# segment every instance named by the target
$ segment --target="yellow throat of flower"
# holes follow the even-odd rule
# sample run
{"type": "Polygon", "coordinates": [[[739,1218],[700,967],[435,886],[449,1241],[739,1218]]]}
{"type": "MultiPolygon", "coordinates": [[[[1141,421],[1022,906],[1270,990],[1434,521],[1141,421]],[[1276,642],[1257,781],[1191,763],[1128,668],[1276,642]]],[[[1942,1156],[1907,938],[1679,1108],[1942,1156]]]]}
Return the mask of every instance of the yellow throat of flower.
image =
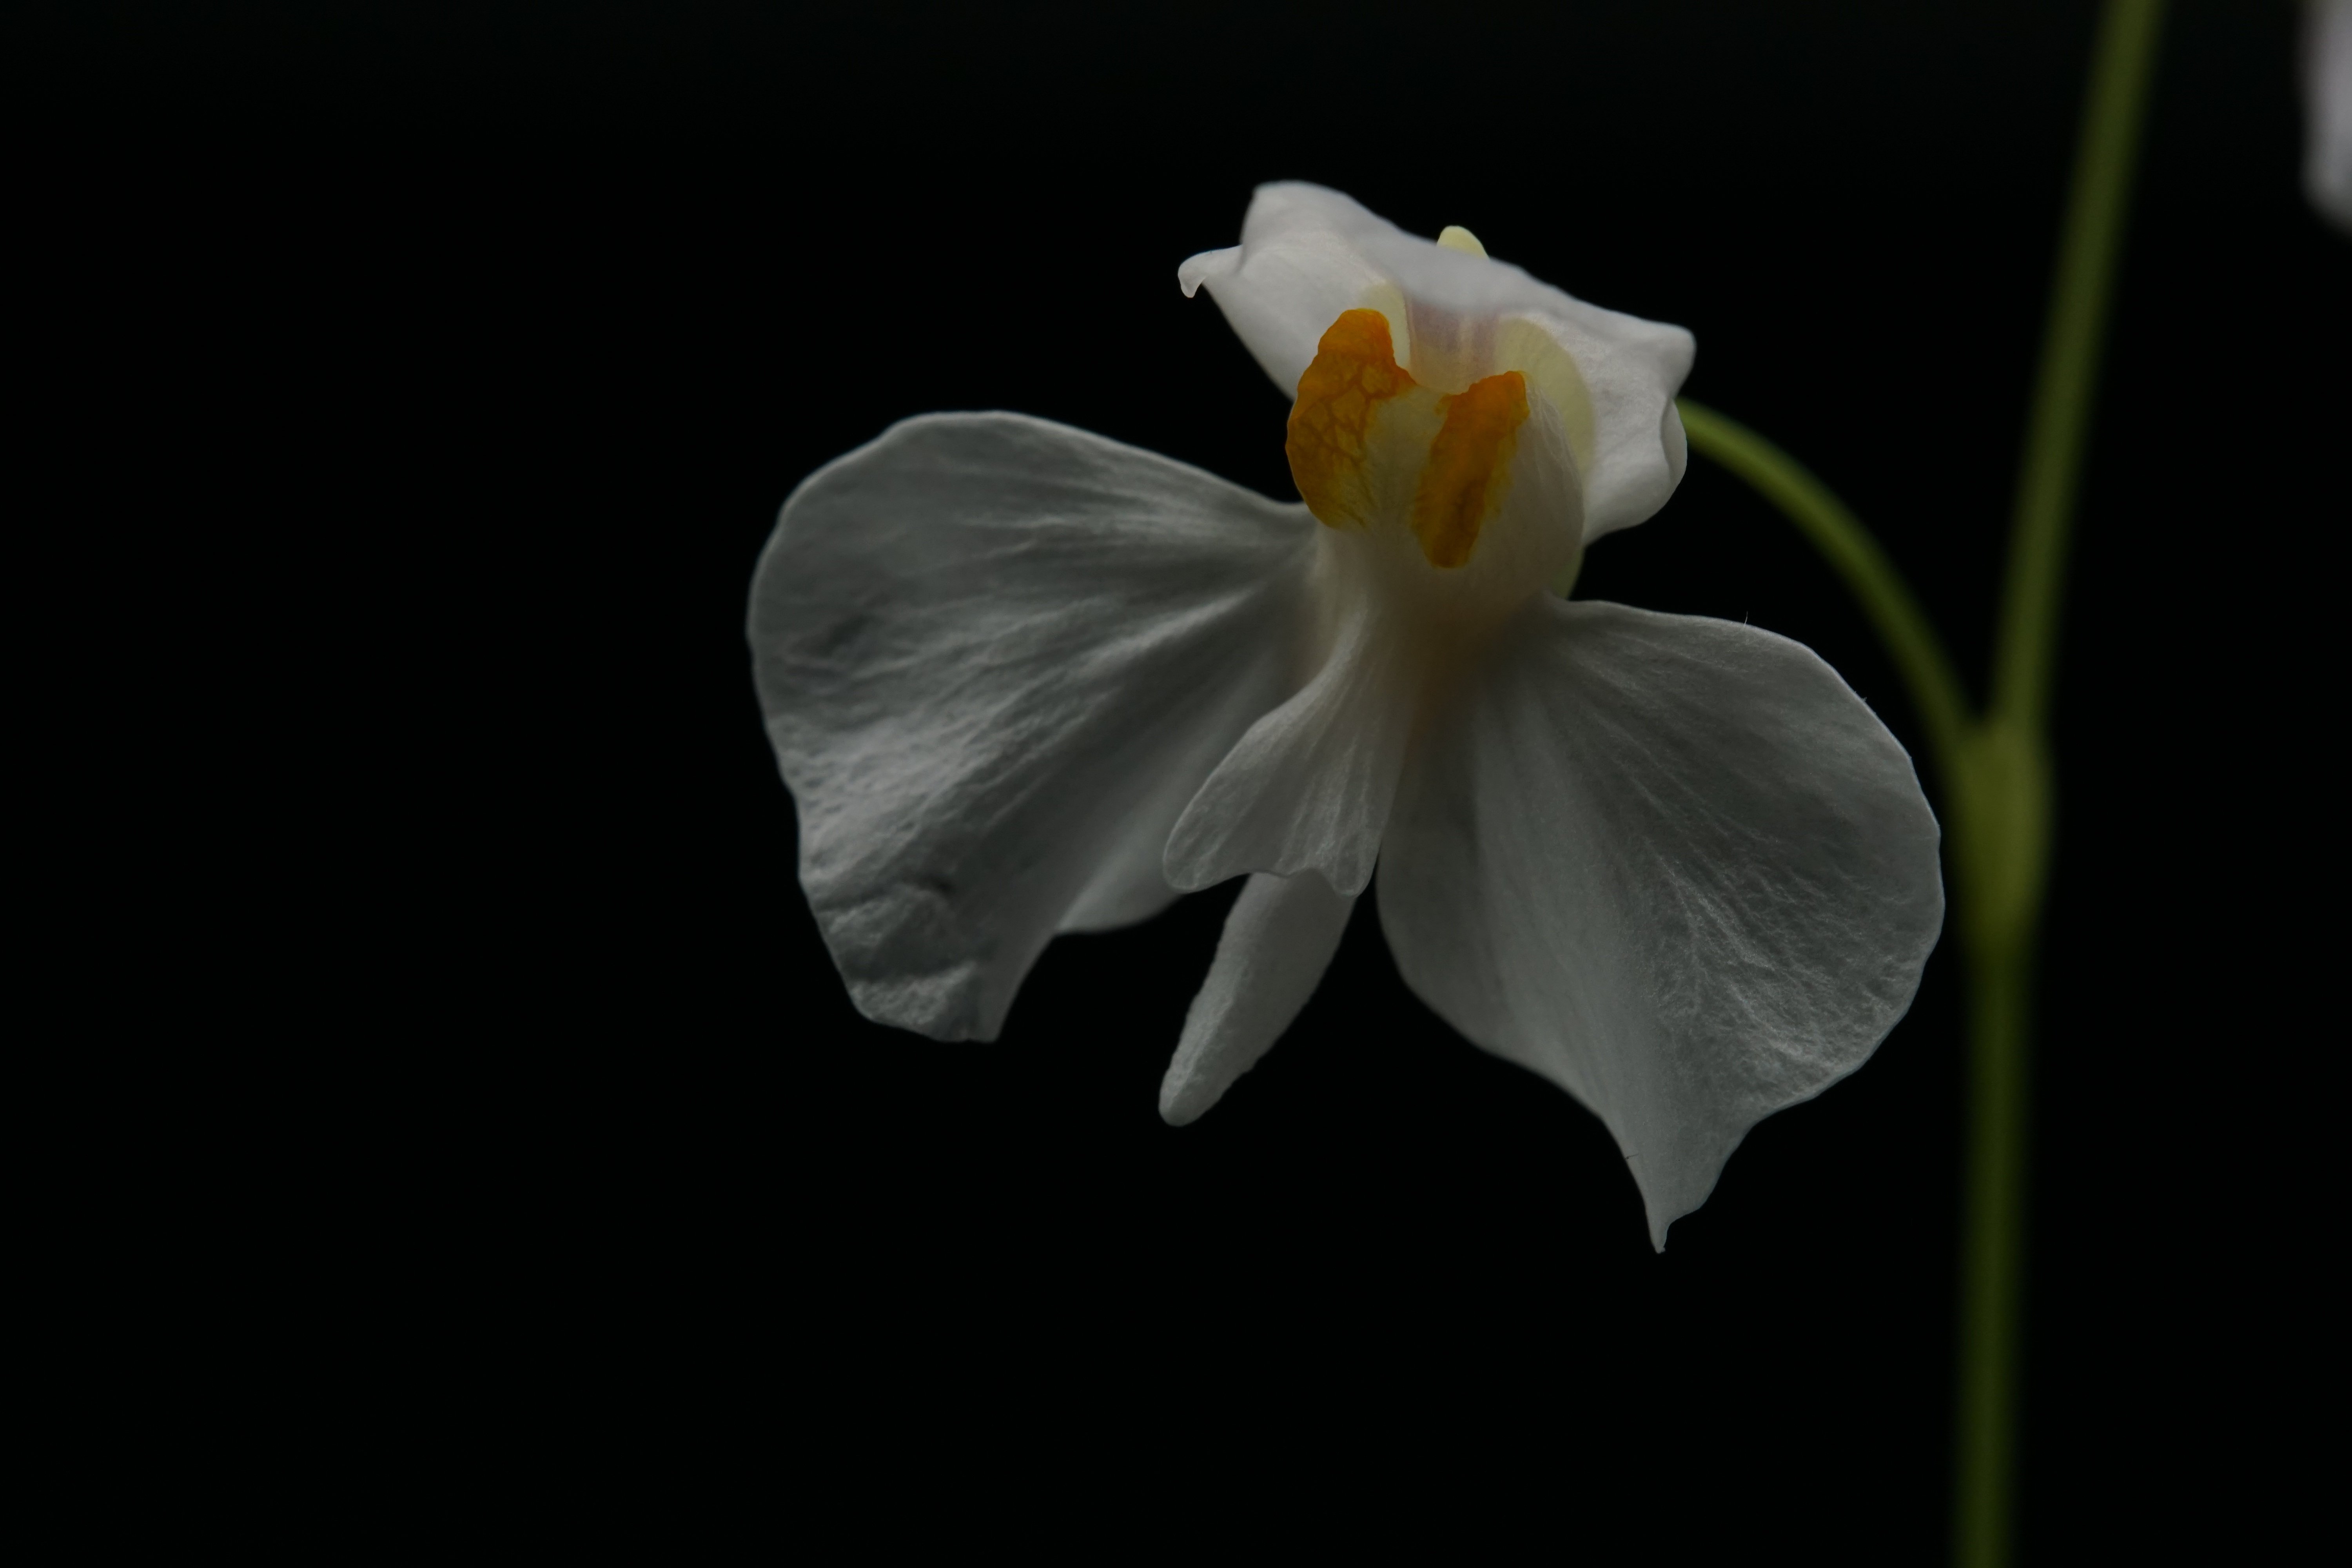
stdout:
{"type": "Polygon", "coordinates": [[[1484,527],[1507,498],[1517,435],[1529,412],[1526,378],[1517,370],[1489,375],[1448,396],[1423,386],[1396,363],[1390,322],[1378,310],[1358,309],[1343,312],[1323,335],[1315,359],[1301,379],[1288,424],[1286,450],[1299,493],[1318,521],[1334,529],[1373,528],[1402,513],[1431,566],[1451,570],[1469,563],[1484,527]]]}

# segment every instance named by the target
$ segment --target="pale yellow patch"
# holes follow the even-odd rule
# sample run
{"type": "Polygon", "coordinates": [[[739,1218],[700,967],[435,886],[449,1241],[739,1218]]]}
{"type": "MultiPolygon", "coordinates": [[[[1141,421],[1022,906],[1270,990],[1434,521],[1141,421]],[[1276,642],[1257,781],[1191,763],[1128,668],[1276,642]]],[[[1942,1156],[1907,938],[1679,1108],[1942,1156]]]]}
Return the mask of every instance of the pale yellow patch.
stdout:
{"type": "Polygon", "coordinates": [[[1522,319],[1507,319],[1499,325],[1493,343],[1496,361],[1522,369],[1536,390],[1558,410],[1572,454],[1580,468],[1588,470],[1597,458],[1596,418],[1590,395],[1579,366],[1551,333],[1535,322],[1522,319]]]}
{"type": "Polygon", "coordinates": [[[1449,226],[1442,230],[1435,242],[1439,247],[1472,255],[1483,258],[1488,255],[1482,244],[1471,231],[1459,226],[1449,226]]]}

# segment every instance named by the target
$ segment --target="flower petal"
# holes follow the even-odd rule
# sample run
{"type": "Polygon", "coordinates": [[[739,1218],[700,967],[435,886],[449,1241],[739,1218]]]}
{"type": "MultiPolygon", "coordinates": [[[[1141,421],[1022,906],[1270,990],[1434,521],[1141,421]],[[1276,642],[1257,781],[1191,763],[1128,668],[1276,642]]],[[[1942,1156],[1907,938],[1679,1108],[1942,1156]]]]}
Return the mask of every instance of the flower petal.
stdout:
{"type": "Polygon", "coordinates": [[[1585,482],[1585,542],[1649,519],[1669,500],[1686,469],[1687,439],[1674,401],[1695,355],[1695,342],[1685,331],[1587,304],[1555,289],[1550,307],[1530,306],[1520,318],[1539,327],[1573,359],[1591,405],[1590,423],[1570,427],[1585,482]]]}
{"type": "Polygon", "coordinates": [[[1774,1110],[1811,1097],[1862,1064],[1908,1007],[1943,917],[1937,825],[1902,746],[1825,664],[1801,645],[1743,625],[1541,597],[1499,636],[1483,668],[1417,744],[1383,847],[1380,913],[1402,973],[1413,990],[1473,1042],[1556,1081],[1600,1116],[1614,1134],[1641,1187],[1657,1247],[1672,1221],[1701,1205],[1747,1129],[1774,1110]]]}
{"type": "Polygon", "coordinates": [[[800,807],[802,884],[856,1003],[867,1016],[942,1038],[994,1038],[1022,977],[1055,931],[1139,920],[1172,899],[1160,863],[1171,825],[1236,739],[1295,687],[1316,526],[1301,506],[1280,505],[1181,464],[1068,427],[1010,414],[931,416],[906,422],[807,479],[788,501],[755,574],[749,626],[758,688],[781,770],[800,807]]]}
{"type": "MultiPolygon", "coordinates": [[[[1259,189],[1245,222],[1244,245],[1192,257],[1180,267],[1179,282],[1188,299],[1205,284],[1234,331],[1286,399],[1296,396],[1300,377],[1314,359],[1321,336],[1344,311],[1370,304],[1386,289],[1394,294],[1389,280],[1342,233],[1268,194],[1317,187],[1264,186],[1259,189]]],[[[1388,311],[1401,355],[1405,350],[1402,309],[1388,311]]]]}
{"type": "Polygon", "coordinates": [[[1167,843],[1167,879],[1181,890],[1202,889],[1244,872],[1266,871],[1284,877],[1318,870],[1338,892],[1353,898],[1370,882],[1414,721],[1416,644],[1367,600],[1357,596],[1344,605],[1347,620],[1333,651],[1312,679],[1286,702],[1259,719],[1211,774],[1177,823],[1167,843]]]}
{"type": "Polygon", "coordinates": [[[1391,317],[1400,361],[1433,385],[1444,378],[1429,373],[1437,360],[1501,356],[1486,369],[1528,368],[1562,413],[1585,484],[1585,541],[1644,520],[1664,503],[1685,471],[1685,445],[1673,400],[1696,352],[1688,331],[1590,305],[1510,266],[1407,234],[1339,193],[1304,183],[1260,186],[1244,220],[1242,246],[1193,257],[1179,269],[1188,297],[1205,283],[1232,326],[1286,398],[1294,395],[1324,331],[1346,310],[1369,306],[1391,317]],[[1472,337],[1485,347],[1465,356],[1472,337]]]}
{"type": "Polygon", "coordinates": [[[1315,990],[1338,948],[1356,900],[1335,893],[1320,875],[1279,876],[1252,874],[1229,914],[1211,971],[1191,1006],[1180,1044],[1160,1088],[1160,1112],[1171,1125],[1184,1125],[1202,1114],[1278,1040],[1315,990]]]}

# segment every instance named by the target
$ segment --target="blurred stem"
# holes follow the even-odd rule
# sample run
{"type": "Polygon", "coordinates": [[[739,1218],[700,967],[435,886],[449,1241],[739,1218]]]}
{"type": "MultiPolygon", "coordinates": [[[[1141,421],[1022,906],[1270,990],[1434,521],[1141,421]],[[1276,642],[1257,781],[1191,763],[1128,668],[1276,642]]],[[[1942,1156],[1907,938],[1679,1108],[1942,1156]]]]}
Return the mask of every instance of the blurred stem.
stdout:
{"type": "Polygon", "coordinates": [[[2162,0],[2109,0],[2100,22],[2040,365],[2020,469],[2009,570],[1997,639],[1990,708],[2022,730],[2042,731],[2054,669],[2055,631],[2073,510],[2133,169],[2162,16],[2162,0]]]}
{"type": "Polygon", "coordinates": [[[2163,15],[2162,0],[2108,0],[2099,24],[2039,370],[2024,443],[1988,710],[1969,785],[1956,799],[1966,832],[1954,858],[1963,895],[1960,925],[1971,969],[1970,1089],[1956,1440],[1955,1559],[1961,1568],[2006,1568],[2013,1553],[2032,963],[2047,879],[2053,795],[2048,721],[2068,543],[2127,203],[2163,15]]]}
{"type": "Polygon", "coordinates": [[[1813,475],[1766,438],[1688,400],[1679,405],[1692,447],[1738,473],[1797,524],[1854,595],[1891,654],[1922,721],[1940,785],[1953,910],[1969,970],[1969,1095],[1956,1419],[1955,1559],[1961,1568],[2004,1568],[2012,1560],[2024,1233],[2025,1157],[2034,949],[2046,885],[2053,792],[2047,723],[2070,528],[2129,187],[2161,19],[2162,0],[2108,0],[2099,26],[2041,363],[2027,426],[1987,711],[1972,715],[1948,656],[1901,577],[1858,520],[1813,475]]]}

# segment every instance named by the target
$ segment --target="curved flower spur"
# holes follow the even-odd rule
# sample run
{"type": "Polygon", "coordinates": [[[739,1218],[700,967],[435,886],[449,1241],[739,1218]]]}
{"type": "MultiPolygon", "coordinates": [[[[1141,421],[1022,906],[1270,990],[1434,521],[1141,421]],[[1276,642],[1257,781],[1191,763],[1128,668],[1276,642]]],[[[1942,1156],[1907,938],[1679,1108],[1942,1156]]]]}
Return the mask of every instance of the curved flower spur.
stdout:
{"type": "Polygon", "coordinates": [[[1801,645],[1747,626],[1563,598],[1590,542],[1654,514],[1683,475],[1685,442],[1673,399],[1694,355],[1689,333],[1587,305],[1488,257],[1465,229],[1412,237],[1334,191],[1289,183],[1257,191],[1238,247],[1193,257],[1179,272],[1188,295],[1203,287],[1292,405],[1286,451],[1304,504],[1279,504],[1177,462],[1056,424],[1005,413],[918,416],[810,476],[787,501],[754,578],[749,631],[770,738],[800,812],[802,881],[835,961],[866,1016],[943,1039],[995,1037],[1021,980],[1053,935],[1139,921],[1183,892],[1246,875],[1160,1091],[1169,1122],[1199,1117],[1276,1041],[1315,988],[1379,862],[1379,915],[1405,982],[1464,1036],[1565,1088],[1611,1128],[1642,1188],[1654,1243],[1703,1200],[1748,1128],[1858,1068],[1908,1006],[1942,920],[1937,826],[1904,749],[1831,668],[1801,645]]]}

